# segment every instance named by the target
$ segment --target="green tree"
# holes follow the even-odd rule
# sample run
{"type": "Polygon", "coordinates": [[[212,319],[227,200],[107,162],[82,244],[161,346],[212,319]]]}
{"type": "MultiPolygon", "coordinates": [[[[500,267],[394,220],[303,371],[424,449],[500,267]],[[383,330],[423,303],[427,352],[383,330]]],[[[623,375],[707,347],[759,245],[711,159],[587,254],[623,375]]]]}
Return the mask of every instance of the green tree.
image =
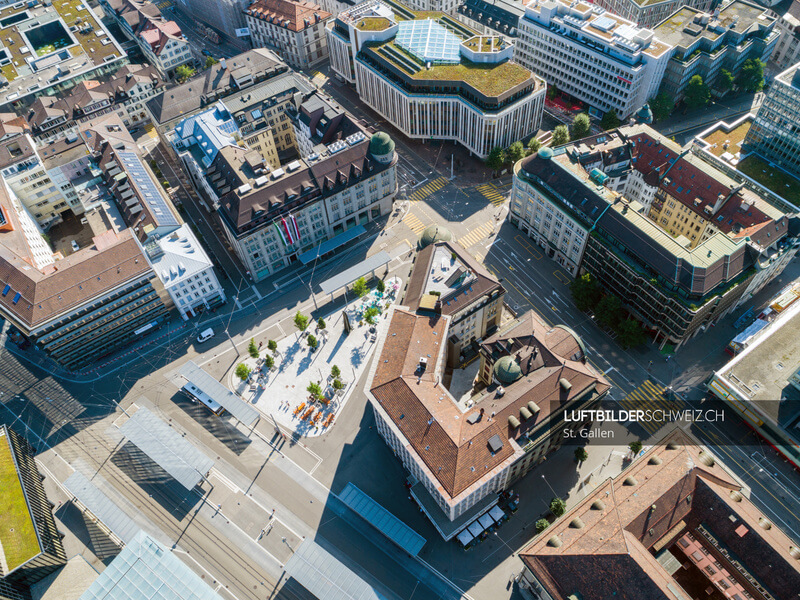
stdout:
{"type": "Polygon", "coordinates": [[[359,298],[360,298],[366,295],[368,291],[366,279],[363,277],[361,277],[355,281],[352,289],[354,294],[359,298]]]}
{"type": "Polygon", "coordinates": [[[568,143],[570,138],[569,130],[566,125],[559,125],[554,129],[550,145],[553,147],[559,146],[568,143]]]}
{"type": "Polygon", "coordinates": [[[335,390],[340,390],[344,388],[344,386],[343,382],[339,379],[334,379],[332,385],[335,390]]]}
{"type": "Polygon", "coordinates": [[[315,350],[318,346],[318,341],[317,339],[314,335],[310,334],[307,337],[307,343],[309,347],[313,350],[315,350]]]}
{"type": "Polygon", "coordinates": [[[639,346],[647,340],[646,335],[640,324],[636,320],[628,319],[619,323],[616,329],[618,343],[625,349],[639,346]]]}
{"type": "Polygon", "coordinates": [[[535,522],[535,528],[538,534],[539,533],[540,533],[547,529],[550,525],[550,523],[547,519],[543,518],[541,518],[535,522]]]}
{"type": "Polygon", "coordinates": [[[764,86],[764,69],[765,63],[758,59],[749,59],[744,62],[738,78],[737,83],[744,89],[749,92],[753,93],[761,91],[764,86]]]}
{"type": "Polygon", "coordinates": [[[573,119],[570,130],[570,137],[572,141],[583,139],[589,135],[591,128],[591,123],[587,113],[578,113],[573,119]]]}
{"type": "Polygon", "coordinates": [[[574,452],[575,460],[580,463],[585,462],[588,458],[588,453],[585,448],[581,447],[577,447],[574,452]]]}
{"type": "Polygon", "coordinates": [[[273,355],[277,354],[278,349],[277,342],[273,340],[269,340],[268,343],[268,348],[273,354],[273,355]]]}
{"type": "Polygon", "coordinates": [[[255,341],[252,337],[251,339],[248,348],[248,352],[251,357],[255,359],[257,359],[259,354],[257,345],[256,345],[255,341]]]}
{"type": "Polygon", "coordinates": [[[376,317],[380,314],[380,310],[376,307],[368,307],[364,313],[364,320],[371,325],[376,323],[376,317]]]}
{"type": "Polygon", "coordinates": [[[381,293],[385,293],[386,285],[383,279],[379,279],[377,282],[376,286],[376,290],[381,293]]]}
{"type": "Polygon", "coordinates": [[[186,64],[176,67],[175,74],[178,83],[182,83],[189,79],[195,74],[195,69],[186,64]]]}
{"type": "Polygon", "coordinates": [[[699,75],[694,75],[689,81],[685,91],[684,100],[688,108],[697,108],[706,105],[710,100],[711,95],[708,86],[704,83],[703,78],[699,75]]]}
{"type": "Polygon", "coordinates": [[[497,171],[501,169],[505,163],[506,159],[505,154],[502,148],[498,147],[493,147],[490,151],[488,156],[485,162],[486,166],[493,171],[497,171]]]}
{"type": "Polygon", "coordinates": [[[511,163],[516,163],[527,155],[524,147],[521,141],[515,141],[510,145],[506,151],[506,155],[511,163]]]}
{"type": "Polygon", "coordinates": [[[244,363],[240,363],[235,370],[235,375],[241,379],[242,381],[246,381],[251,372],[251,368],[244,363]]]}
{"type": "Polygon", "coordinates": [[[538,152],[538,151],[541,147],[541,141],[535,137],[532,137],[530,141],[528,143],[528,147],[533,153],[538,152]]]}
{"type": "Polygon", "coordinates": [[[733,75],[729,71],[725,69],[721,69],[720,74],[717,80],[717,87],[722,91],[726,91],[731,90],[733,86],[735,81],[733,75]]]}
{"type": "Polygon", "coordinates": [[[620,126],[620,120],[615,109],[612,108],[604,114],[603,118],[601,119],[600,126],[605,131],[609,130],[614,129],[620,126]]]}
{"type": "Polygon", "coordinates": [[[549,507],[554,516],[559,517],[565,513],[566,509],[566,504],[564,500],[560,498],[556,497],[551,500],[549,507]]]}
{"type": "Polygon", "coordinates": [[[211,56],[207,56],[209,57],[206,57],[205,65],[204,69],[208,69],[215,64],[216,64],[220,61],[211,56]]]}
{"type": "Polygon", "coordinates": [[[298,330],[302,332],[308,327],[309,319],[308,317],[304,315],[299,311],[297,311],[294,317],[294,322],[295,326],[298,330]]]}
{"type": "Polygon", "coordinates": [[[317,322],[317,328],[321,330],[325,330],[326,328],[326,323],[322,317],[319,317],[318,321],[317,322]]]}
{"type": "Polygon", "coordinates": [[[587,273],[582,276],[572,281],[570,285],[570,291],[578,309],[583,312],[586,312],[593,308],[601,299],[602,293],[599,287],[589,273],[587,273]]]}
{"type": "Polygon", "coordinates": [[[331,376],[335,379],[336,379],[340,378],[341,374],[340,368],[336,365],[333,365],[331,369],[331,376]]]}
{"type": "Polygon", "coordinates": [[[547,92],[547,97],[552,100],[553,99],[558,95],[559,91],[556,86],[557,85],[553,84],[552,85],[548,85],[547,92]]]}
{"type": "Polygon", "coordinates": [[[642,442],[638,440],[636,440],[629,443],[629,448],[634,455],[638,455],[642,448],[642,442]]]}
{"type": "Polygon", "coordinates": [[[319,400],[323,395],[321,387],[318,383],[312,382],[307,386],[307,390],[312,398],[315,400],[319,400]]]}
{"type": "Polygon", "coordinates": [[[267,354],[264,358],[264,363],[267,368],[268,369],[272,369],[274,366],[274,360],[273,356],[267,354]]]}
{"type": "Polygon", "coordinates": [[[622,305],[620,299],[614,295],[610,294],[603,297],[597,305],[594,311],[597,322],[606,327],[615,328],[622,316],[622,305]]]}
{"type": "Polygon", "coordinates": [[[656,121],[662,121],[668,118],[674,109],[674,102],[671,96],[665,92],[660,92],[649,101],[650,108],[656,121]]]}

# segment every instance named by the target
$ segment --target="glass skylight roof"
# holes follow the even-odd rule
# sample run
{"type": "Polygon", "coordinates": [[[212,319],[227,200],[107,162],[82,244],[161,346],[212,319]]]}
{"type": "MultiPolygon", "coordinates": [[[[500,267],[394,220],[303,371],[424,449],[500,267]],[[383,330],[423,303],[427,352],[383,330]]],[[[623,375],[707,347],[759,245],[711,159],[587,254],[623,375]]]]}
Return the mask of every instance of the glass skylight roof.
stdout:
{"type": "Polygon", "coordinates": [[[397,45],[406,50],[424,62],[431,62],[435,64],[456,64],[460,62],[459,46],[461,41],[459,37],[455,35],[431,19],[425,20],[400,21],[395,41],[397,45]]]}

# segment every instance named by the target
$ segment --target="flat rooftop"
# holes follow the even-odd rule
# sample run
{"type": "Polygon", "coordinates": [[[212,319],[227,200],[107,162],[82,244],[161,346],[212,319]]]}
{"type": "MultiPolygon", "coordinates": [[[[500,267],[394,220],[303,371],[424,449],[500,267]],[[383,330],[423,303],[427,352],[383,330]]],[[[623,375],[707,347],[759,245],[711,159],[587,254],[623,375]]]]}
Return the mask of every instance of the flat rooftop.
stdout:
{"type": "Polygon", "coordinates": [[[740,172],[754,180],[776,194],[796,205],[800,204],[800,181],[779,167],[764,160],[756,154],[750,154],[737,163],[736,167],[740,172]]]}
{"type": "Polygon", "coordinates": [[[767,9],[756,4],[736,0],[720,10],[718,17],[710,16],[706,23],[696,22],[695,17],[699,17],[704,12],[686,6],[668,17],[654,28],[655,35],[662,41],[672,46],[686,48],[690,46],[701,37],[713,41],[717,39],[728,31],[740,34],[749,30],[760,24],[767,26],[775,20],[766,16],[767,9]]]}
{"type": "Polygon", "coordinates": [[[738,121],[732,125],[722,122],[717,123],[713,128],[708,130],[697,137],[709,145],[707,149],[710,153],[717,157],[721,158],[727,162],[732,162],[726,155],[730,155],[734,158],[740,152],[743,141],[751,127],[754,119],[753,115],[748,115],[742,120],[738,121]]]}
{"type": "Polygon", "coordinates": [[[0,553],[1,566],[0,575],[4,575],[15,569],[41,552],[38,537],[17,470],[6,429],[3,426],[0,430],[0,553]]]}
{"type": "Polygon", "coordinates": [[[80,0],[54,0],[51,6],[45,7],[38,4],[32,8],[22,3],[4,6],[0,11],[0,72],[8,83],[0,89],[0,103],[10,102],[48,88],[113,61],[125,58],[126,54],[88,6],[80,0]]]}

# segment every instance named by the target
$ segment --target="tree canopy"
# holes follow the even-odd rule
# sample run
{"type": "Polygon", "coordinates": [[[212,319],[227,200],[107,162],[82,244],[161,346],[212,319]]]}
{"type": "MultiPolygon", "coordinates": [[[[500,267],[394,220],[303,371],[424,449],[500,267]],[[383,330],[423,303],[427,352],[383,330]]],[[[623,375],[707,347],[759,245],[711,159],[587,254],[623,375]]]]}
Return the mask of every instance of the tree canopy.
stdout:
{"type": "Polygon", "coordinates": [[[196,71],[193,68],[186,64],[177,66],[175,71],[175,75],[179,83],[183,83],[194,75],[196,71]]]}
{"type": "Polygon", "coordinates": [[[497,171],[501,169],[505,162],[505,154],[502,148],[498,147],[493,147],[490,151],[488,156],[485,162],[486,166],[493,171],[497,171]]]}
{"type": "Polygon", "coordinates": [[[301,313],[300,311],[297,311],[294,317],[294,324],[298,330],[303,331],[307,328],[309,322],[309,318],[301,313]]]}
{"type": "Polygon", "coordinates": [[[366,295],[368,291],[366,279],[363,277],[359,277],[354,283],[352,288],[355,295],[360,298],[366,295]]]}
{"type": "Polygon", "coordinates": [[[616,329],[618,335],[617,342],[625,349],[635,347],[643,344],[646,340],[646,335],[638,321],[631,319],[620,322],[616,329]]]}
{"type": "Polygon", "coordinates": [[[747,91],[753,93],[761,91],[764,86],[764,69],[765,63],[756,58],[745,60],[738,78],[738,84],[747,91]]]}
{"type": "Polygon", "coordinates": [[[240,363],[235,370],[235,375],[243,381],[247,380],[248,377],[252,370],[244,363],[240,363]]]}
{"type": "Polygon", "coordinates": [[[598,323],[608,327],[615,328],[620,321],[622,316],[622,304],[619,298],[612,293],[603,297],[596,306],[594,312],[598,323]]]}
{"type": "Polygon", "coordinates": [[[563,515],[566,511],[566,502],[560,498],[556,497],[551,500],[549,507],[554,516],[559,517],[563,515]]]}
{"type": "Polygon", "coordinates": [[[587,113],[579,113],[573,118],[570,135],[573,141],[587,137],[591,130],[591,123],[587,113]]]}
{"type": "Polygon", "coordinates": [[[613,108],[606,112],[601,120],[600,125],[603,130],[609,130],[614,129],[620,126],[620,120],[615,109],[613,108]]]}
{"type": "Polygon", "coordinates": [[[536,137],[532,137],[530,141],[528,143],[528,148],[533,152],[538,152],[538,151],[541,147],[541,142],[536,137]]]}
{"type": "Polygon", "coordinates": [[[599,287],[593,279],[590,274],[587,273],[582,276],[574,280],[570,285],[570,290],[574,301],[579,310],[586,312],[593,308],[600,300],[602,293],[599,287]]]}
{"type": "Polygon", "coordinates": [[[671,96],[670,96],[665,92],[660,92],[649,101],[650,108],[656,121],[662,121],[669,117],[674,109],[674,102],[671,96]]]}
{"type": "Polygon", "coordinates": [[[728,91],[733,87],[734,83],[734,77],[729,71],[725,69],[721,69],[720,74],[717,80],[717,86],[720,90],[724,91],[728,91]]]}
{"type": "Polygon", "coordinates": [[[524,147],[521,141],[514,141],[508,148],[506,152],[507,157],[510,162],[515,163],[517,162],[526,156],[526,152],[524,147]]]}
{"type": "Polygon", "coordinates": [[[567,143],[570,139],[570,135],[568,127],[565,125],[559,125],[554,129],[551,141],[551,146],[556,147],[567,143]]]}
{"type": "Polygon", "coordinates": [[[700,75],[695,75],[690,79],[685,92],[684,101],[689,108],[697,108],[706,105],[710,100],[711,96],[710,91],[700,75]]]}

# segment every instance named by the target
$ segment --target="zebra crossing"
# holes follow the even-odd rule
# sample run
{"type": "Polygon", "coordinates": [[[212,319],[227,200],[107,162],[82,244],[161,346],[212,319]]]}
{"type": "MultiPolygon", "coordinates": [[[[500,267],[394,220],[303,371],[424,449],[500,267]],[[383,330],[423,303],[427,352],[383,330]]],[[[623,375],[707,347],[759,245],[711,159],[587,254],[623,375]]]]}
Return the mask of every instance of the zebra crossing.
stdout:
{"type": "Polygon", "coordinates": [[[402,220],[416,235],[420,235],[426,227],[426,225],[420,221],[420,219],[411,213],[406,214],[402,220]]]}
{"type": "Polygon", "coordinates": [[[172,6],[172,4],[171,0],[165,0],[156,4],[157,8],[162,11],[172,6]]]}
{"type": "Polygon", "coordinates": [[[439,177],[416,190],[408,197],[411,202],[421,201],[442,188],[448,184],[449,180],[444,177],[439,177]]]}
{"type": "Polygon", "coordinates": [[[487,223],[478,227],[459,239],[458,242],[463,248],[468,248],[484,240],[494,229],[493,223],[487,223]]]}
{"type": "MultiPolygon", "coordinates": [[[[624,410],[655,410],[674,411],[688,408],[686,402],[673,394],[664,395],[665,387],[647,380],[618,402],[624,410]]],[[[643,420],[636,422],[650,434],[654,434],[667,422],[658,420],[650,421],[643,420]]]]}
{"type": "Polygon", "coordinates": [[[485,197],[494,205],[497,206],[501,204],[505,201],[505,196],[493,183],[487,183],[476,186],[476,190],[480,192],[485,197]]]}

